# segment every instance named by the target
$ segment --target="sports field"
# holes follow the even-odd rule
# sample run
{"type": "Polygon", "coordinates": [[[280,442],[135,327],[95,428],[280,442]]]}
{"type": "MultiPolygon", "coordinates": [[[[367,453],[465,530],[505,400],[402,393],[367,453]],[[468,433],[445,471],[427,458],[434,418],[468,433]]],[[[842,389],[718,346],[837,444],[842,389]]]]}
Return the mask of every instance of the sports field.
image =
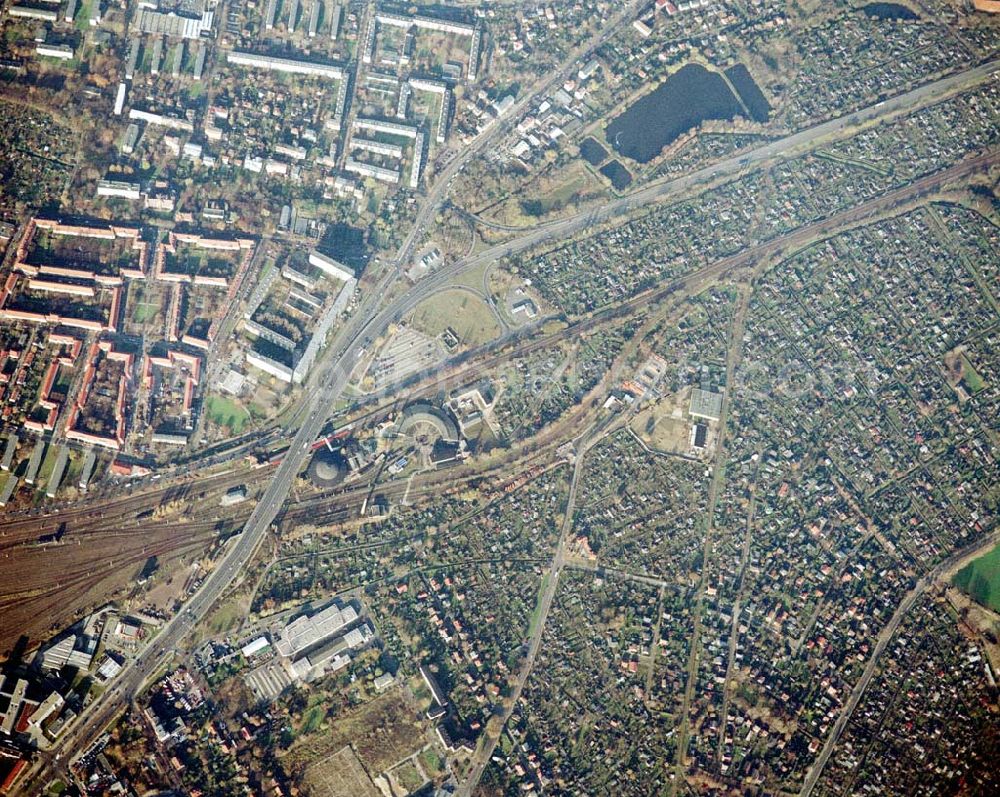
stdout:
{"type": "Polygon", "coordinates": [[[969,595],[975,601],[995,611],[1000,612],[1000,544],[988,553],[978,558],[957,572],[953,579],[954,584],[969,595]]]}

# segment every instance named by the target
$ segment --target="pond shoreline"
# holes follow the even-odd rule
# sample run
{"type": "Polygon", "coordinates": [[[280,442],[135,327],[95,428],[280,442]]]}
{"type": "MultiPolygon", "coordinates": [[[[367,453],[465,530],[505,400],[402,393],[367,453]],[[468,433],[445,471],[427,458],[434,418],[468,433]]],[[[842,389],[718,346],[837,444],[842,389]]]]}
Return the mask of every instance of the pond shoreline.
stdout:
{"type": "Polygon", "coordinates": [[[749,113],[754,121],[764,121],[769,117],[770,107],[745,66],[738,65],[723,74],[696,63],[687,63],[654,89],[638,99],[610,122],[605,129],[605,138],[616,154],[640,164],[646,164],[658,157],[667,147],[706,121],[732,121],[749,113]],[[736,83],[731,87],[729,71],[733,71],[736,83]]]}

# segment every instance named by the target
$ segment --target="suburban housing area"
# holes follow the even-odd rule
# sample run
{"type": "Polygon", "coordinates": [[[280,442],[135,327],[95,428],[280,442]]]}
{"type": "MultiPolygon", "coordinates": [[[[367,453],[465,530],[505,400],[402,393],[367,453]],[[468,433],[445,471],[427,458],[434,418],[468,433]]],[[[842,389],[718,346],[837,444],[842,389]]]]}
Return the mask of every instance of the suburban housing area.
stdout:
{"type": "Polygon", "coordinates": [[[992,0],[722,0],[552,1],[219,0],[21,0],[0,4],[0,795],[227,797],[510,797],[514,795],[971,795],[1000,793],[1000,486],[1000,12],[992,0]]]}

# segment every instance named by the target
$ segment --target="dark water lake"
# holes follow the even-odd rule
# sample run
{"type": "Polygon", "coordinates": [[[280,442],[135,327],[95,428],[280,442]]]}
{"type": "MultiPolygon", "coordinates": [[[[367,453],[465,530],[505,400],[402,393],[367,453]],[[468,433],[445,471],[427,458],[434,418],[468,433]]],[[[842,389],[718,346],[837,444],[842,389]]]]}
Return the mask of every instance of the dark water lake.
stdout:
{"type": "Polygon", "coordinates": [[[633,178],[630,172],[617,160],[612,160],[600,169],[601,174],[608,178],[616,190],[622,190],[632,182],[633,178]]]}
{"type": "Polygon", "coordinates": [[[606,139],[618,153],[640,163],[647,163],[658,155],[662,149],[687,131],[706,120],[731,120],[741,113],[741,106],[722,76],[697,64],[688,64],[672,75],[655,90],[639,99],[610,123],[606,129],[606,139]]]}
{"type": "Polygon", "coordinates": [[[597,140],[592,137],[587,137],[580,145],[580,153],[583,158],[592,165],[596,166],[602,162],[608,155],[607,151],[597,140]]]}
{"type": "Polygon", "coordinates": [[[873,3],[863,7],[862,10],[864,14],[870,17],[881,19],[912,20],[918,19],[918,15],[909,8],[900,4],[894,3],[873,3]]]}
{"type": "Polygon", "coordinates": [[[768,102],[746,67],[742,64],[738,64],[726,70],[726,76],[737,91],[747,108],[754,122],[767,122],[771,109],[768,102]]]}

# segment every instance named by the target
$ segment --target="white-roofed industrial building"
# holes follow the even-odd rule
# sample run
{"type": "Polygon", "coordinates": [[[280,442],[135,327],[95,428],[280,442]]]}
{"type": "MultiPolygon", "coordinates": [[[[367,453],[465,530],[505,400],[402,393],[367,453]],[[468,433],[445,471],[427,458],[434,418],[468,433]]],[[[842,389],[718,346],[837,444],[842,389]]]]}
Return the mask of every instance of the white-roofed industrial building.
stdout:
{"type": "Polygon", "coordinates": [[[269,641],[266,637],[262,636],[253,640],[241,648],[241,652],[244,657],[249,658],[259,653],[271,645],[269,641]]]}
{"type": "Polygon", "coordinates": [[[293,658],[318,644],[358,618],[357,610],[351,605],[340,607],[335,604],[312,616],[304,615],[293,621],[283,629],[276,644],[276,648],[279,654],[288,658],[293,658]]]}

